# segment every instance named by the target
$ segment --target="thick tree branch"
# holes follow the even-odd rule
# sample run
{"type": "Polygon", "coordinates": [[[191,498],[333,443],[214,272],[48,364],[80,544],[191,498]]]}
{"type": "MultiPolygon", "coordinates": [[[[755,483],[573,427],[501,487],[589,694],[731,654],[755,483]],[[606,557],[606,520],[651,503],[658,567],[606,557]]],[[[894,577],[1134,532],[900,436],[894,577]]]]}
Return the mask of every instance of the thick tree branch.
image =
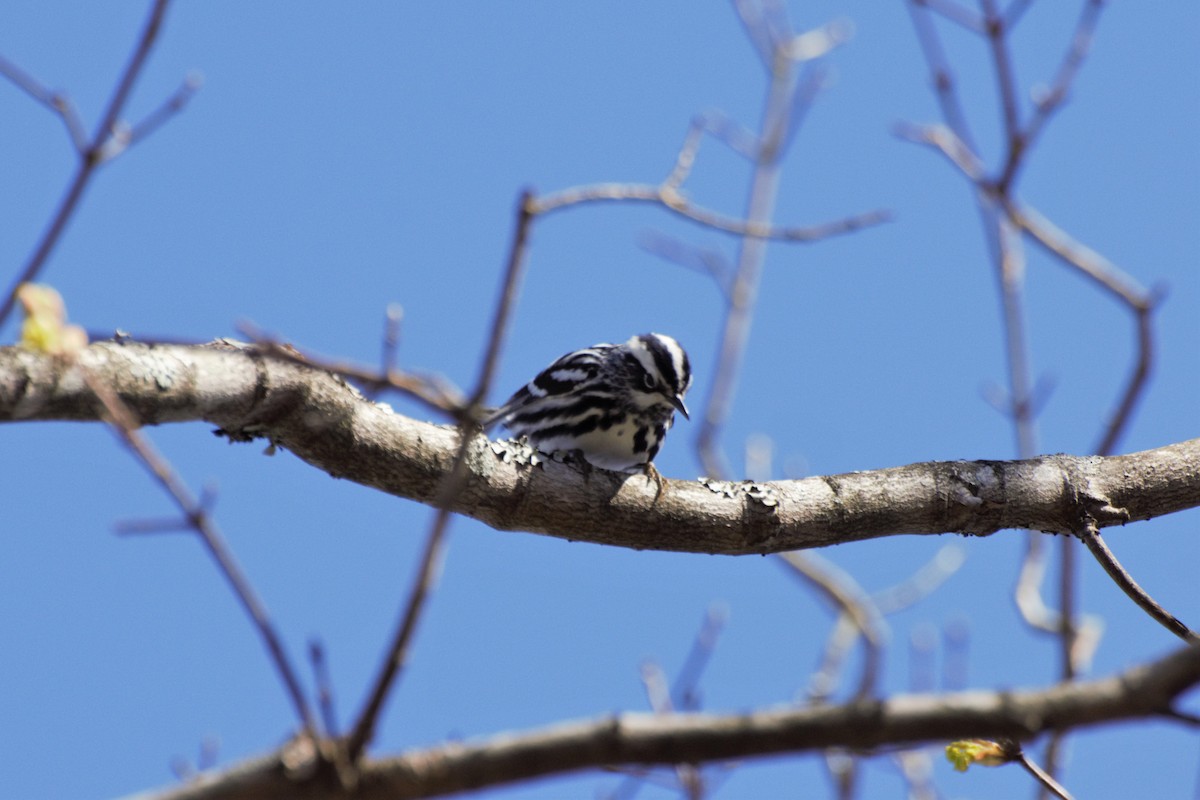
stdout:
{"type": "MultiPolygon", "coordinates": [[[[1105,679],[1056,685],[1049,689],[1002,692],[973,691],[939,695],[901,695],[888,700],[803,708],[785,707],[733,715],[701,714],[626,714],[435,746],[365,763],[354,797],[360,800],[430,797],[610,765],[698,763],[840,747],[861,750],[904,743],[979,737],[1026,740],[1045,732],[1159,715],[1170,716],[1173,701],[1200,680],[1200,647],[1186,647],[1154,662],[1105,679]]],[[[298,742],[271,754],[154,794],[140,795],[136,800],[231,800],[344,796],[335,789],[316,785],[310,776],[320,771],[306,742],[298,742]]]]}
{"type": "MultiPolygon", "coordinates": [[[[1028,460],[932,462],[872,471],[759,484],[671,480],[659,501],[646,477],[593,470],[586,476],[573,467],[536,457],[516,443],[489,442],[481,435],[468,447],[466,484],[449,508],[501,530],[523,530],[571,539],[642,549],[730,554],[779,552],[898,534],[958,533],[984,535],[1010,527],[1071,534],[1085,518],[1103,528],[1200,506],[1200,439],[1117,457],[1046,456],[1028,460]]],[[[229,341],[200,346],[150,345],[131,343],[95,343],[80,353],[76,362],[112,387],[144,424],[207,420],[233,441],[266,438],[329,474],[424,503],[434,503],[457,452],[457,429],[409,419],[365,398],[345,382],[329,374],[265,356],[254,348],[229,341]]],[[[16,347],[0,347],[0,421],[99,420],[102,408],[75,365],[16,347]]]]}

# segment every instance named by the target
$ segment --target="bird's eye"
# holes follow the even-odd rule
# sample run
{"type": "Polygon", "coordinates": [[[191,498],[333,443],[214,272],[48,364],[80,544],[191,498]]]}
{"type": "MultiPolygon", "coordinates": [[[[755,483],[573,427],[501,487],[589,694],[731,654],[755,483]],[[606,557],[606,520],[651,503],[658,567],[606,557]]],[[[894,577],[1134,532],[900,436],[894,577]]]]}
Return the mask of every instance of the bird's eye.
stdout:
{"type": "Polygon", "coordinates": [[[653,376],[647,373],[643,377],[643,384],[646,390],[653,391],[656,387],[656,382],[653,376]]]}

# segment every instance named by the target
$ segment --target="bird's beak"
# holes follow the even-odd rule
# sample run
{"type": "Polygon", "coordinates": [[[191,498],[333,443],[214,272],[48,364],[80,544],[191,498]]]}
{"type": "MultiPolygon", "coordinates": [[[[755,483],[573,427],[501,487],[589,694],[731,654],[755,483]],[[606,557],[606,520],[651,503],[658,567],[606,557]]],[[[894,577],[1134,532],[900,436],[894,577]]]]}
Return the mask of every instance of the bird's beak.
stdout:
{"type": "Polygon", "coordinates": [[[682,398],[678,396],[673,396],[670,400],[672,404],[685,418],[690,420],[690,416],[687,408],[682,398]]]}

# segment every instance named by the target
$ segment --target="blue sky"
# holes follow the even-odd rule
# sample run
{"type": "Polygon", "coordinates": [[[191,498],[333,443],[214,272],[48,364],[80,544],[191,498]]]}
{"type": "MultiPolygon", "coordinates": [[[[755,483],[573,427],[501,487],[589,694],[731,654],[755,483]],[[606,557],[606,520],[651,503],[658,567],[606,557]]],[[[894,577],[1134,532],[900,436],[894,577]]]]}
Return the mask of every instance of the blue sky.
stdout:
{"type": "MultiPolygon", "coordinates": [[[[42,278],[64,293],[73,319],[91,329],[201,340],[231,335],[247,320],[314,351],[375,362],[386,304],[405,307],[401,365],[438,371],[465,387],[475,378],[521,187],[547,191],[604,180],[658,182],[669,170],[692,115],[713,108],[755,126],[765,92],[762,70],[727,3],[292,4],[178,3],[129,106],[138,120],[197,69],[205,83],[184,114],[100,172],[42,278]]],[[[889,225],[812,245],[770,245],[757,315],[724,445],[738,467],[747,437],[772,437],[776,476],[863,470],[934,459],[1014,457],[1012,428],[981,396],[1005,376],[998,302],[970,190],[938,155],[893,137],[894,123],[935,121],[937,110],[904,3],[791,3],[797,28],[848,17],[856,36],[830,58],[831,83],[807,118],[784,169],[776,220],[807,225],[884,207],[896,215],[889,225]]],[[[7,554],[0,561],[0,677],[4,784],[14,797],[108,797],[170,782],[169,762],[217,736],[221,764],[276,746],[294,726],[292,712],[256,637],[196,541],[184,535],[118,539],[114,522],[170,514],[168,502],[102,426],[59,423],[0,428],[0,494],[7,554]]],[[[633,552],[491,529],[456,521],[442,580],[423,621],[411,663],[387,709],[377,753],[646,706],[637,668],[646,657],[678,670],[707,607],[724,603],[731,615],[702,685],[706,708],[729,711],[787,702],[802,693],[831,624],[828,610],[772,560],[633,552]]],[[[1021,176],[1021,196],[1062,227],[1168,298],[1156,320],[1158,360],[1151,385],[1119,450],[1129,453],[1197,435],[1200,214],[1200,6],[1170,2],[1107,7],[1092,56],[1021,176]]],[[[342,723],[357,709],[389,636],[431,516],[429,509],[327,477],[284,452],[266,459],[259,445],[226,445],[199,423],[152,430],[153,439],[193,487],[218,486],[217,520],[275,618],[296,662],[313,635],[327,645],[342,723]]],[[[592,206],[558,214],[537,225],[522,297],[492,399],[497,402],[561,352],[651,329],[673,334],[690,350],[700,406],[714,367],[722,305],[712,281],[641,250],[638,240],[653,231],[733,254],[733,240],[647,207],[592,206]]],[[[910,686],[909,638],[967,621],[969,686],[1042,686],[1058,677],[1056,643],[1022,628],[1010,598],[1023,536],[1006,531],[986,539],[895,537],[821,552],[872,591],[901,581],[948,543],[961,547],[967,562],[934,596],[892,618],[886,689],[910,686]]],[[[1055,385],[1039,421],[1039,451],[1086,454],[1094,445],[1132,359],[1132,320],[1102,292],[1030,249],[1027,309],[1035,372],[1055,385]]],[[[0,54],[73,99],[91,129],[144,19],[146,5],[13,2],[0,7],[0,54]]],[[[31,251],[75,167],[61,123],[6,82],[0,86],[1,275],[14,275],[31,251]]],[[[1173,725],[1139,723],[1076,736],[1066,783],[1080,796],[1193,793],[1198,759],[1195,739],[1173,725]]],[[[1109,545],[1150,592],[1194,627],[1200,620],[1194,589],[1179,566],[1200,560],[1194,511],[1110,532],[1109,545]]],[[[1091,673],[1100,676],[1169,651],[1177,642],[1134,608],[1082,554],[1080,607],[1107,625],[1091,673]]],[[[1051,75],[1075,18],[1077,4],[1035,4],[1012,43],[1024,91],[1051,75]]],[[[815,757],[752,762],[731,773],[718,797],[821,795],[827,784],[815,757]]],[[[994,86],[984,45],[959,33],[947,43],[976,133],[994,162],[998,141],[994,86]]],[[[736,216],[747,194],[746,165],[710,139],[687,186],[698,202],[736,216]]],[[[1016,769],[954,774],[935,752],[937,785],[949,796],[1006,797],[1032,789],[1016,769]]],[[[488,793],[486,797],[592,797],[619,779],[590,774],[488,793]]],[[[680,422],[656,463],[667,477],[696,477],[695,426],[680,422]]],[[[865,796],[896,796],[898,770],[883,756],[867,766],[865,796]]],[[[427,412],[394,398],[397,409],[424,418],[427,412]]]]}

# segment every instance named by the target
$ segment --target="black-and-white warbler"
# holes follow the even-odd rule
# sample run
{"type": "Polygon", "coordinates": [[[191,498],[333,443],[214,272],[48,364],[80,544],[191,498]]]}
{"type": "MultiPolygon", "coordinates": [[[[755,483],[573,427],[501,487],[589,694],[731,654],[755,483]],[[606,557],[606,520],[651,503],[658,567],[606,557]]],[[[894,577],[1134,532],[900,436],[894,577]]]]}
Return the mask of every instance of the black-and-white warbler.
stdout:
{"type": "Polygon", "coordinates": [[[548,366],[484,421],[484,430],[498,422],[544,453],[577,452],[592,466],[626,473],[641,469],[653,476],[661,491],[661,478],[652,465],[677,410],[688,418],[684,397],[693,382],[688,355],[673,337],[652,333],[634,336],[622,344],[600,344],[566,354],[548,366]]]}

